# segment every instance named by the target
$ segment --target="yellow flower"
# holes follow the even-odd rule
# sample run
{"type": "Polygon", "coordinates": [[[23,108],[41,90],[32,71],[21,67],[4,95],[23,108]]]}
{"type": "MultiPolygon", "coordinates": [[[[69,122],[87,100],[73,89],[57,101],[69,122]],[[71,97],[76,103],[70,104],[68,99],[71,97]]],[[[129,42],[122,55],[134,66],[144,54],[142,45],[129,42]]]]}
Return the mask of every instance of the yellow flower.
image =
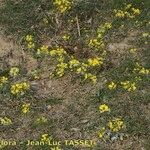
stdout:
{"type": "Polygon", "coordinates": [[[91,39],[89,43],[89,46],[92,47],[99,47],[101,45],[101,41],[100,43],[98,39],[91,39]]]}
{"type": "Polygon", "coordinates": [[[130,53],[131,53],[135,54],[137,50],[136,48],[132,48],[130,49],[130,53]]]}
{"type": "Polygon", "coordinates": [[[106,29],[111,29],[112,28],[112,24],[110,23],[105,23],[104,26],[106,29]]]}
{"type": "Polygon", "coordinates": [[[85,80],[88,79],[89,79],[94,83],[92,84],[96,84],[97,80],[97,77],[94,75],[90,73],[85,73],[84,76],[85,80]]]}
{"type": "Polygon", "coordinates": [[[31,49],[35,48],[35,44],[33,42],[29,42],[27,46],[29,48],[27,49],[31,49]]]}
{"type": "Polygon", "coordinates": [[[46,54],[48,54],[49,53],[48,48],[48,46],[44,45],[38,49],[37,50],[37,55],[46,54]]]}
{"type": "Polygon", "coordinates": [[[33,36],[31,35],[27,35],[26,38],[27,43],[28,42],[32,42],[33,40],[33,36]]]}
{"type": "Polygon", "coordinates": [[[126,6],[121,10],[114,10],[115,14],[116,17],[121,18],[125,18],[125,17],[133,19],[131,18],[135,18],[135,16],[140,14],[142,12],[140,10],[135,8],[131,8],[132,6],[133,5],[129,4],[126,6]]]}
{"type": "Polygon", "coordinates": [[[124,8],[126,9],[130,9],[132,5],[133,4],[129,4],[124,8]]]}
{"type": "Polygon", "coordinates": [[[94,84],[98,83],[97,82],[97,77],[94,75],[93,75],[90,77],[89,78],[93,83],[94,84]]]}
{"type": "Polygon", "coordinates": [[[137,89],[136,84],[135,82],[125,81],[123,82],[121,82],[121,84],[123,87],[125,89],[130,92],[131,91],[135,91],[137,89]]]}
{"type": "Polygon", "coordinates": [[[87,70],[88,65],[84,63],[81,63],[79,67],[76,69],[76,73],[79,74],[85,74],[85,73],[87,70]]]}
{"type": "Polygon", "coordinates": [[[101,113],[106,112],[110,112],[110,109],[108,105],[104,104],[103,104],[99,106],[99,110],[101,113]]]}
{"type": "Polygon", "coordinates": [[[65,57],[62,55],[61,55],[56,58],[59,63],[63,63],[65,61],[65,57]]]}
{"type": "Polygon", "coordinates": [[[111,131],[113,132],[117,132],[124,128],[124,123],[120,118],[116,118],[108,122],[108,126],[111,131]]]}
{"type": "Polygon", "coordinates": [[[148,75],[150,71],[149,70],[144,68],[143,66],[139,71],[140,74],[148,75]]]}
{"type": "Polygon", "coordinates": [[[121,10],[115,10],[115,14],[116,12],[115,16],[119,18],[124,18],[125,17],[125,13],[121,10]]]}
{"type": "Polygon", "coordinates": [[[65,50],[64,49],[60,47],[61,48],[54,49],[49,52],[49,53],[52,57],[55,56],[61,56],[65,54],[67,54],[65,50]]]}
{"type": "Polygon", "coordinates": [[[3,76],[1,77],[0,78],[0,86],[2,86],[7,83],[8,79],[7,77],[3,76]]]}
{"type": "Polygon", "coordinates": [[[73,60],[72,58],[69,62],[69,68],[71,68],[76,67],[80,65],[80,62],[77,60],[73,58],[73,60]]]}
{"type": "Polygon", "coordinates": [[[116,89],[117,86],[118,85],[113,82],[111,82],[108,86],[109,89],[111,90],[116,89]]]}
{"type": "Polygon", "coordinates": [[[63,62],[59,64],[57,64],[57,67],[65,69],[66,68],[68,68],[68,64],[67,63],[63,63],[63,62]]]}
{"type": "Polygon", "coordinates": [[[139,15],[141,13],[139,9],[134,8],[130,9],[133,11],[134,15],[139,15]]]}
{"type": "Polygon", "coordinates": [[[11,119],[10,119],[6,117],[2,118],[1,116],[0,119],[0,124],[3,125],[7,125],[5,126],[9,125],[13,124],[12,123],[11,119]]]}
{"type": "Polygon", "coordinates": [[[56,5],[57,9],[62,13],[63,13],[70,9],[71,8],[71,4],[70,0],[54,0],[54,3],[52,4],[56,5]]]}
{"type": "Polygon", "coordinates": [[[103,137],[106,132],[106,130],[104,126],[103,129],[102,127],[98,133],[98,137],[101,138],[103,137]]]}
{"type": "Polygon", "coordinates": [[[103,58],[101,57],[95,57],[97,58],[92,58],[88,59],[88,63],[89,65],[95,67],[93,66],[98,66],[103,64],[103,58]]]}
{"type": "Polygon", "coordinates": [[[10,90],[13,95],[19,95],[17,94],[23,95],[28,89],[29,91],[30,86],[29,83],[25,82],[21,82],[23,83],[18,83],[11,85],[11,86],[10,90]]]}
{"type": "Polygon", "coordinates": [[[65,68],[66,70],[68,68],[68,64],[63,62],[60,62],[58,65],[57,63],[56,74],[58,77],[62,77],[64,74],[65,72],[65,68]]]}
{"type": "Polygon", "coordinates": [[[17,76],[19,72],[19,68],[15,67],[12,67],[10,70],[9,74],[11,74],[9,75],[14,77],[17,76]]]}
{"type": "Polygon", "coordinates": [[[30,110],[30,103],[25,103],[27,104],[23,104],[22,107],[22,112],[25,114],[29,112],[30,110]]]}
{"type": "Polygon", "coordinates": [[[70,39],[70,36],[68,35],[64,35],[62,38],[66,41],[70,39]]]}

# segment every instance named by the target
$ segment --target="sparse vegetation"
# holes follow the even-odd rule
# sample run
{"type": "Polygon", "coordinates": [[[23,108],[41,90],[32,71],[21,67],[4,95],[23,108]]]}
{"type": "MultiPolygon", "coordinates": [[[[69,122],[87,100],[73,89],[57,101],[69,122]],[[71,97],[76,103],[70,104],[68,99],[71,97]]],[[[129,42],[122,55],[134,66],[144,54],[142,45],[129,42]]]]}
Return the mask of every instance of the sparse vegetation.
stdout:
{"type": "Polygon", "coordinates": [[[11,149],[27,150],[31,149],[36,150],[89,150],[125,150],[129,149],[142,150],[148,150],[150,146],[149,143],[150,103],[149,99],[150,95],[150,90],[149,86],[150,82],[150,57],[149,44],[150,34],[149,30],[150,24],[149,0],[111,0],[109,1],[99,0],[8,0],[2,0],[0,3],[0,26],[1,30],[0,41],[0,124],[0,149],[8,150],[11,149]]]}

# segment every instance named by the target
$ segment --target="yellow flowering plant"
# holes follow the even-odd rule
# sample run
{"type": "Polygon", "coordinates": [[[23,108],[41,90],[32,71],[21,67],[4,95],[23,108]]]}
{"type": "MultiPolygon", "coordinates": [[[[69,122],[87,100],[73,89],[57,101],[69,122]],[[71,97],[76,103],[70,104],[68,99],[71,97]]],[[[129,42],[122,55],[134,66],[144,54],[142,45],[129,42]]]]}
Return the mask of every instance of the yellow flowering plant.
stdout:
{"type": "Polygon", "coordinates": [[[142,75],[146,75],[150,74],[150,69],[147,69],[137,62],[136,61],[135,67],[133,71],[135,73],[141,74],[142,75]]]}
{"type": "Polygon", "coordinates": [[[11,85],[10,92],[11,90],[11,94],[16,95],[21,95],[25,94],[26,91],[30,89],[30,84],[27,82],[20,82],[22,83],[18,83],[11,85]]]}
{"type": "Polygon", "coordinates": [[[79,60],[76,59],[72,57],[70,61],[69,62],[69,67],[70,69],[78,67],[80,64],[79,60]]]}
{"type": "Polygon", "coordinates": [[[1,87],[8,82],[8,78],[4,76],[1,76],[0,79],[0,87],[1,87]]]}
{"type": "Polygon", "coordinates": [[[46,55],[50,53],[49,52],[48,46],[45,45],[41,46],[41,47],[37,49],[37,53],[35,54],[39,55],[43,55],[42,54],[46,55]]]}
{"type": "Polygon", "coordinates": [[[131,48],[130,51],[130,53],[135,54],[137,51],[137,49],[135,48],[131,48]]]}
{"type": "Polygon", "coordinates": [[[10,118],[6,117],[0,117],[0,124],[3,125],[7,126],[12,124],[12,120],[10,118]]]}
{"type": "Polygon", "coordinates": [[[104,127],[102,128],[98,131],[98,136],[99,138],[103,138],[103,136],[104,136],[106,132],[106,128],[104,127]]]}
{"type": "Polygon", "coordinates": [[[134,91],[138,88],[137,87],[135,82],[127,81],[129,80],[121,82],[122,87],[126,90],[130,92],[133,91],[134,91]]]}
{"type": "Polygon", "coordinates": [[[9,72],[10,76],[14,77],[18,75],[20,70],[19,69],[18,67],[12,67],[9,72]]]}
{"type": "Polygon", "coordinates": [[[92,39],[91,38],[88,44],[89,47],[96,50],[97,51],[102,50],[103,51],[105,47],[105,45],[103,39],[104,36],[107,31],[112,28],[112,24],[110,23],[106,23],[104,24],[99,26],[97,30],[97,37],[92,39]]]}
{"type": "Polygon", "coordinates": [[[103,58],[101,57],[95,57],[97,58],[92,58],[88,59],[88,65],[93,67],[102,65],[103,63],[103,58]]]}
{"type": "Polygon", "coordinates": [[[99,109],[100,113],[106,112],[110,112],[110,109],[108,105],[104,104],[103,104],[99,106],[99,109]]]}
{"type": "Polygon", "coordinates": [[[116,89],[117,85],[117,84],[112,81],[112,83],[111,81],[108,85],[108,89],[110,90],[112,90],[116,89]]]}
{"type": "Polygon", "coordinates": [[[127,4],[125,7],[119,10],[114,9],[115,17],[118,18],[131,18],[131,19],[136,17],[137,16],[141,14],[141,11],[137,8],[132,7],[132,4],[127,4]]]}
{"type": "Polygon", "coordinates": [[[27,35],[25,39],[27,42],[32,42],[33,40],[33,36],[31,35],[27,35]]]}
{"type": "Polygon", "coordinates": [[[84,79],[87,80],[88,79],[92,81],[94,85],[95,84],[97,83],[97,79],[96,75],[94,75],[90,73],[84,73],[84,79]]]}
{"type": "Polygon", "coordinates": [[[109,129],[113,132],[117,132],[124,128],[125,127],[124,124],[123,120],[119,118],[115,118],[111,120],[110,120],[107,125],[108,125],[109,129]]]}
{"type": "Polygon", "coordinates": [[[25,113],[29,113],[30,109],[30,103],[25,103],[27,104],[23,104],[22,107],[22,113],[27,114],[25,113]]]}
{"type": "Polygon", "coordinates": [[[30,49],[34,49],[35,47],[35,45],[34,40],[32,35],[26,35],[25,40],[27,44],[27,48],[30,49]]]}
{"type": "Polygon", "coordinates": [[[71,10],[71,6],[72,4],[70,0],[54,0],[53,4],[54,4],[61,13],[63,13],[69,10],[70,8],[71,10]]]}

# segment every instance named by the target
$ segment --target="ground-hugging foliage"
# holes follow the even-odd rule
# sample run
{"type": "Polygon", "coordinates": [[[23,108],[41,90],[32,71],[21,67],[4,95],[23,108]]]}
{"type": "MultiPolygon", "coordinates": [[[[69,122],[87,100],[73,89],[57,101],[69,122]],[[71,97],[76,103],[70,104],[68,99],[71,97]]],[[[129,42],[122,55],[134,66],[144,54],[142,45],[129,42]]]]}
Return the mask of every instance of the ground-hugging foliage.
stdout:
{"type": "Polygon", "coordinates": [[[149,125],[150,121],[149,104],[150,91],[149,87],[150,61],[149,40],[150,36],[149,29],[150,25],[149,10],[150,1],[146,0],[128,0],[124,1],[120,0],[113,1],[93,0],[26,0],[2,0],[0,8],[1,15],[0,20],[3,36],[0,37],[0,43],[1,47],[0,52],[0,105],[1,109],[0,114],[0,149],[37,149],[41,150],[52,149],[76,150],[89,149],[93,150],[120,149],[147,149],[150,147],[148,142],[149,134],[149,125]],[[3,40],[6,35],[12,41],[3,40]],[[33,144],[28,145],[29,140],[34,140],[33,144]],[[10,41],[12,46],[7,46],[10,41]]]}

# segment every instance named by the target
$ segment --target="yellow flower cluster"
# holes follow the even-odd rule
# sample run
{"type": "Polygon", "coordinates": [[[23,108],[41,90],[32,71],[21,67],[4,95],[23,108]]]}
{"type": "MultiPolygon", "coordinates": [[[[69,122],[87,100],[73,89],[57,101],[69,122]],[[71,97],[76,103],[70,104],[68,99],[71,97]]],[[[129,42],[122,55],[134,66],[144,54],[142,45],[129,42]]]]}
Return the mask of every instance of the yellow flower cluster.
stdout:
{"type": "Polygon", "coordinates": [[[93,39],[90,39],[88,46],[95,49],[96,50],[102,49],[106,46],[105,45],[103,41],[103,37],[106,31],[112,28],[112,24],[110,23],[106,23],[103,25],[98,27],[97,32],[97,37],[93,39]]]}
{"type": "Polygon", "coordinates": [[[92,58],[88,59],[88,65],[90,66],[94,66],[92,67],[98,66],[103,64],[103,58],[101,57],[95,57],[97,58],[92,58]]]}
{"type": "Polygon", "coordinates": [[[72,57],[72,58],[69,62],[69,68],[71,69],[79,66],[80,64],[80,62],[76,59],[72,57]]]}
{"type": "Polygon", "coordinates": [[[57,63],[56,74],[58,77],[62,77],[64,75],[65,71],[65,69],[69,68],[68,67],[68,64],[63,62],[62,62],[58,64],[57,63]]]}
{"type": "Polygon", "coordinates": [[[98,27],[97,31],[98,35],[98,38],[102,38],[106,31],[112,28],[112,24],[110,23],[106,23],[103,25],[98,27]]]}
{"type": "Polygon", "coordinates": [[[33,40],[33,36],[31,35],[27,35],[25,39],[26,40],[28,49],[32,49],[35,48],[35,44],[33,40]]]}
{"type": "Polygon", "coordinates": [[[115,14],[116,17],[119,18],[126,18],[124,17],[129,18],[134,18],[140,14],[142,12],[137,8],[132,7],[131,3],[130,5],[129,3],[128,5],[124,7],[124,8],[120,10],[115,10],[117,9],[114,10],[115,14]]]}
{"type": "Polygon", "coordinates": [[[124,123],[120,118],[116,118],[108,122],[108,126],[111,131],[113,132],[117,132],[124,128],[124,123]]]}
{"type": "Polygon", "coordinates": [[[11,85],[11,89],[10,89],[12,94],[15,95],[20,95],[18,94],[23,95],[28,89],[29,91],[30,86],[29,83],[25,82],[21,82],[23,83],[18,83],[11,85]]]}
{"type": "Polygon", "coordinates": [[[122,87],[126,90],[130,92],[131,91],[135,91],[137,89],[136,84],[135,82],[125,81],[123,82],[121,82],[122,87]]]}
{"type": "Polygon", "coordinates": [[[69,0],[54,0],[53,4],[54,4],[61,13],[63,13],[70,9],[71,7],[71,1],[69,0]]]}
{"type": "Polygon", "coordinates": [[[85,79],[88,79],[92,81],[94,85],[95,83],[96,85],[97,79],[98,78],[94,75],[90,73],[85,73],[84,76],[85,79]]]}
{"type": "Polygon", "coordinates": [[[74,70],[76,74],[78,74],[83,75],[85,80],[89,79],[90,80],[95,84],[97,81],[97,77],[94,75],[88,72],[88,68],[91,67],[97,66],[102,64],[102,58],[98,57],[96,58],[92,58],[88,59],[88,63],[87,64],[79,61],[76,59],[72,57],[70,61],[69,62],[69,67],[71,70],[72,71],[74,70]]]}
{"type": "Polygon", "coordinates": [[[59,48],[54,49],[49,52],[50,56],[54,57],[55,56],[64,56],[62,55],[67,54],[65,50],[63,48],[59,47],[59,48]]]}
{"type": "Polygon", "coordinates": [[[116,83],[112,82],[108,85],[108,88],[111,90],[116,89],[117,85],[116,83]]]}
{"type": "Polygon", "coordinates": [[[133,71],[136,73],[138,73],[144,75],[148,75],[150,72],[150,70],[145,68],[142,66],[141,66],[137,61],[136,66],[133,71]]]}
{"type": "Polygon", "coordinates": [[[99,106],[99,109],[100,113],[106,112],[110,112],[110,109],[108,105],[104,104],[103,104],[99,106]]]}
{"type": "Polygon", "coordinates": [[[23,104],[22,107],[22,113],[26,114],[27,113],[30,111],[30,103],[25,103],[27,104],[23,104]]]}
{"type": "Polygon", "coordinates": [[[12,123],[11,119],[10,119],[7,117],[0,117],[0,124],[3,125],[11,125],[12,123]]]}
{"type": "Polygon", "coordinates": [[[76,73],[79,74],[84,75],[86,73],[88,66],[88,65],[84,63],[80,63],[80,66],[76,69],[76,73]]]}
{"type": "Polygon", "coordinates": [[[4,76],[3,76],[1,76],[0,79],[0,87],[4,85],[6,82],[7,84],[8,78],[4,76]]]}
{"type": "Polygon", "coordinates": [[[97,50],[100,48],[104,48],[105,45],[104,45],[103,41],[100,40],[95,38],[96,39],[91,39],[88,45],[90,46],[88,47],[95,48],[97,50]]]}
{"type": "Polygon", "coordinates": [[[41,45],[41,47],[37,49],[37,55],[48,54],[49,54],[48,46],[43,45],[42,47],[41,45]]]}
{"type": "Polygon", "coordinates": [[[10,76],[14,77],[18,75],[19,73],[19,68],[17,67],[12,67],[9,72],[10,76]]]}
{"type": "MultiPolygon", "coordinates": [[[[103,138],[105,135],[106,134],[107,135],[106,138],[108,138],[108,135],[107,133],[110,133],[110,131],[113,132],[117,132],[124,128],[125,126],[124,122],[119,118],[115,118],[113,119],[108,121],[106,126],[101,128],[98,132],[98,136],[99,138],[103,138]]],[[[100,113],[109,112],[110,112],[110,109],[108,105],[104,104],[103,104],[99,106],[99,109],[100,113]]]]}
{"type": "MultiPolygon", "coordinates": [[[[95,84],[97,81],[97,77],[89,72],[89,70],[93,67],[102,65],[103,63],[104,58],[101,57],[89,58],[86,63],[82,62],[81,62],[73,57],[73,56],[68,55],[64,48],[60,47],[55,48],[51,50],[48,49],[48,46],[43,45],[42,47],[37,50],[37,54],[48,54],[52,57],[56,59],[55,60],[59,61],[58,62],[56,66],[55,73],[56,76],[61,77],[64,75],[66,70],[69,69],[71,70],[69,71],[73,71],[77,74],[83,75],[84,79],[89,79],[95,84]]],[[[111,24],[106,23],[103,27],[105,29],[103,30],[111,28],[111,24]]],[[[26,37],[26,41],[31,41],[33,40],[32,36],[27,35],[29,36],[26,37]]],[[[18,90],[17,88],[17,92],[19,92],[18,90]]],[[[101,34],[103,31],[102,29],[101,34]]],[[[14,90],[13,93],[15,93],[14,90]]]]}
{"type": "Polygon", "coordinates": [[[56,71],[55,69],[56,74],[58,77],[62,77],[65,73],[65,71],[68,67],[68,64],[64,62],[65,60],[65,58],[67,54],[65,50],[63,48],[59,47],[59,48],[54,49],[49,52],[50,56],[55,57],[57,59],[58,63],[56,66],[56,71]]]}

